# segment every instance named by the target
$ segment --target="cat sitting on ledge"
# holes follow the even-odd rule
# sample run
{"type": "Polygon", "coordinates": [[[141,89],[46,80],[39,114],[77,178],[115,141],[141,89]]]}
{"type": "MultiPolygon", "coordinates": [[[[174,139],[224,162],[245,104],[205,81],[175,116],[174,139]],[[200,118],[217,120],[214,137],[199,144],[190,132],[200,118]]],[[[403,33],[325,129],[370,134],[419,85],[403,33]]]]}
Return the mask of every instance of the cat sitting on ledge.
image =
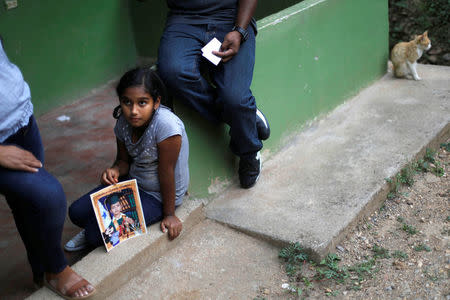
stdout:
{"type": "Polygon", "coordinates": [[[399,78],[408,77],[406,76],[410,75],[416,80],[422,80],[417,73],[416,67],[417,65],[417,60],[422,56],[423,52],[431,48],[431,42],[428,36],[428,31],[425,31],[422,35],[416,36],[413,41],[407,42],[400,42],[394,46],[391,52],[391,60],[393,65],[394,75],[399,78]]]}

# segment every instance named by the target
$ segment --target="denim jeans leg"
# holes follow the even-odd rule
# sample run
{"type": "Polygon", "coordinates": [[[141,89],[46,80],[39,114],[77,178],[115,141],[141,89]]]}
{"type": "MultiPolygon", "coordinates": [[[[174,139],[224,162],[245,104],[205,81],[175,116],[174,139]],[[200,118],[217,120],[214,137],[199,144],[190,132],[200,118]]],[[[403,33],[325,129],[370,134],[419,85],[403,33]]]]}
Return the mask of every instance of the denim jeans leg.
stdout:
{"type": "Polygon", "coordinates": [[[216,98],[214,90],[200,72],[200,64],[202,60],[201,49],[205,44],[204,39],[205,37],[206,25],[172,24],[166,27],[161,39],[158,54],[158,72],[168,88],[168,92],[193,108],[197,111],[205,118],[216,123],[220,121],[215,105],[216,98]]]}
{"type": "MultiPolygon", "coordinates": [[[[0,193],[4,194],[11,209],[20,235],[25,245],[28,257],[35,279],[39,278],[45,272],[60,272],[67,264],[61,245],[61,237],[66,211],[66,199],[62,188],[59,182],[42,167],[37,173],[10,170],[0,167],[0,193]]],[[[43,162],[43,150],[38,128],[32,116],[29,124],[7,139],[2,145],[14,145],[31,152],[43,162]]]]}
{"type": "Polygon", "coordinates": [[[87,242],[92,246],[95,247],[101,246],[103,244],[103,240],[97,223],[95,213],[91,201],[90,194],[98,191],[105,187],[104,185],[99,185],[72,203],[69,208],[68,214],[71,221],[76,225],[81,228],[85,229],[85,234],[87,242]]]}
{"type": "MultiPolygon", "coordinates": [[[[231,140],[230,145],[232,152],[240,157],[253,154],[262,148],[262,142],[258,139],[258,135],[256,127],[256,102],[254,97],[251,92],[250,87],[252,81],[255,58],[255,37],[253,29],[250,25],[248,28],[249,34],[248,40],[241,44],[239,51],[232,59],[225,63],[221,62],[217,67],[211,66],[214,82],[217,87],[218,103],[222,104],[222,118],[230,127],[231,140]]],[[[232,24],[228,25],[210,25],[208,32],[212,31],[221,42],[227,33],[231,30],[232,24]]]]}
{"type": "Polygon", "coordinates": [[[232,29],[233,24],[214,24],[204,25],[172,24],[167,26],[161,39],[158,60],[158,71],[168,88],[169,92],[195,109],[204,117],[212,121],[225,121],[230,127],[231,138],[230,147],[233,153],[239,156],[244,156],[253,154],[262,148],[262,143],[258,138],[256,126],[256,103],[250,89],[255,58],[255,37],[253,29],[249,26],[250,35],[247,41],[242,44],[238,54],[226,63],[221,63],[216,67],[202,57],[201,48],[214,37],[222,41],[227,33],[232,29]],[[211,74],[216,88],[211,87],[207,80],[200,73],[200,63],[206,63],[211,74]]]}

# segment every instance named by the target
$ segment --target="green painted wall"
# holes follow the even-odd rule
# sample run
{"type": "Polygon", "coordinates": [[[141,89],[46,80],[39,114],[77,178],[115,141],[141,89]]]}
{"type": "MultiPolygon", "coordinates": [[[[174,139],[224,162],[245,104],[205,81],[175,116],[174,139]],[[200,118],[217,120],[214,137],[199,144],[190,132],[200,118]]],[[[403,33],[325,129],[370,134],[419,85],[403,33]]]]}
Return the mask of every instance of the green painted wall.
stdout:
{"type": "Polygon", "coordinates": [[[124,71],[136,63],[136,48],[130,18],[128,3],[123,0],[103,0],[89,1],[55,0],[40,1],[34,0],[18,0],[18,7],[7,11],[2,0],[0,4],[0,34],[4,37],[6,50],[11,60],[21,68],[27,81],[30,85],[36,114],[38,115],[60,105],[81,97],[94,88],[105,83],[109,80],[116,78],[124,71]]]}
{"type": "Polygon", "coordinates": [[[260,107],[271,121],[272,127],[272,137],[265,146],[274,150],[279,144],[282,136],[321,113],[327,112],[385,73],[388,56],[388,0],[312,0],[300,3],[277,14],[262,20],[258,23],[260,31],[257,41],[257,58],[252,88],[260,107]]]}
{"type": "MultiPolygon", "coordinates": [[[[259,33],[257,37],[256,64],[252,88],[259,107],[269,119],[272,130],[271,138],[264,144],[264,149],[274,152],[282,145],[283,138],[319,114],[327,112],[385,73],[388,54],[388,0],[306,0],[258,21],[259,33]]],[[[54,107],[85,95],[90,90],[121,74],[136,63],[138,57],[156,57],[160,34],[163,30],[166,13],[165,1],[148,1],[143,3],[133,0],[105,0],[89,1],[51,0],[45,1],[19,0],[19,7],[8,12],[0,4],[0,33],[5,37],[5,46],[11,59],[22,68],[25,78],[30,84],[37,113],[45,112],[54,107]]],[[[228,131],[225,125],[213,125],[202,119],[194,112],[175,100],[175,111],[184,120],[190,141],[191,194],[202,198],[236,176],[237,162],[228,149],[228,131]]],[[[261,17],[297,2],[290,0],[260,2],[256,16],[261,17]]]]}
{"type": "MultiPolygon", "coordinates": [[[[384,74],[388,57],[388,0],[307,0],[285,10],[258,21],[259,32],[256,44],[256,62],[252,90],[257,100],[258,106],[265,114],[269,120],[272,131],[271,138],[264,143],[264,149],[274,153],[282,144],[284,138],[310,120],[322,113],[326,113],[384,74]]],[[[183,119],[190,139],[190,149],[191,193],[199,197],[208,196],[208,187],[224,185],[232,178],[236,178],[237,161],[230,153],[227,144],[229,139],[226,126],[214,126],[201,119],[194,112],[175,101],[175,112],[183,119]]]]}

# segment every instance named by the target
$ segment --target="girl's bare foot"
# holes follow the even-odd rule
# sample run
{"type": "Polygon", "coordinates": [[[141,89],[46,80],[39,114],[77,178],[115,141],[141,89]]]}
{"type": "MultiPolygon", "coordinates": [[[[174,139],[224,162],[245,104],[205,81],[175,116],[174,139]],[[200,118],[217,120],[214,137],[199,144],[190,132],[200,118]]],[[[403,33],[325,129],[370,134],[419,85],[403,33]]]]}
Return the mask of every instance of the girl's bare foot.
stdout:
{"type": "Polygon", "coordinates": [[[85,299],[91,297],[95,292],[95,288],[87,281],[75,272],[68,266],[61,272],[56,274],[52,273],[46,273],[44,278],[44,282],[46,286],[56,293],[62,297],[66,299],[85,299]]]}

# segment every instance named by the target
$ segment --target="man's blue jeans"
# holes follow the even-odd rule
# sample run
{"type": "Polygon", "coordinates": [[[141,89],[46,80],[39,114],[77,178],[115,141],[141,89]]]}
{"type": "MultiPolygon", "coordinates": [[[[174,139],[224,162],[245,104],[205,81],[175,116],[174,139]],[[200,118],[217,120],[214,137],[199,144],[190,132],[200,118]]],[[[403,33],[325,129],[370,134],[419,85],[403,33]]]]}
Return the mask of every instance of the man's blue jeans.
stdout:
{"type": "MultiPolygon", "coordinates": [[[[37,173],[10,170],[0,167],[0,193],[5,196],[8,204],[12,211],[18,231],[24,243],[35,280],[41,279],[44,272],[58,273],[65,268],[67,264],[61,245],[61,238],[66,212],[66,198],[61,185],[58,180],[41,167],[37,173]]],[[[28,125],[22,128],[15,134],[11,136],[0,145],[13,145],[29,151],[44,165],[44,153],[40,133],[33,115],[28,125]]]]}
{"type": "Polygon", "coordinates": [[[188,104],[196,110],[204,117],[212,121],[218,122],[223,121],[229,125],[231,138],[230,145],[232,152],[240,157],[253,154],[262,148],[262,144],[258,137],[256,126],[256,103],[251,91],[250,86],[252,81],[255,58],[255,34],[251,26],[247,27],[250,33],[248,40],[242,43],[238,53],[227,63],[220,62],[217,67],[202,57],[201,48],[215,37],[222,43],[226,34],[231,31],[233,24],[202,24],[198,25],[180,24],[168,24],[161,38],[158,57],[158,72],[168,88],[169,93],[188,104]],[[206,67],[214,87],[203,77],[200,71],[201,65],[206,67]]]}

